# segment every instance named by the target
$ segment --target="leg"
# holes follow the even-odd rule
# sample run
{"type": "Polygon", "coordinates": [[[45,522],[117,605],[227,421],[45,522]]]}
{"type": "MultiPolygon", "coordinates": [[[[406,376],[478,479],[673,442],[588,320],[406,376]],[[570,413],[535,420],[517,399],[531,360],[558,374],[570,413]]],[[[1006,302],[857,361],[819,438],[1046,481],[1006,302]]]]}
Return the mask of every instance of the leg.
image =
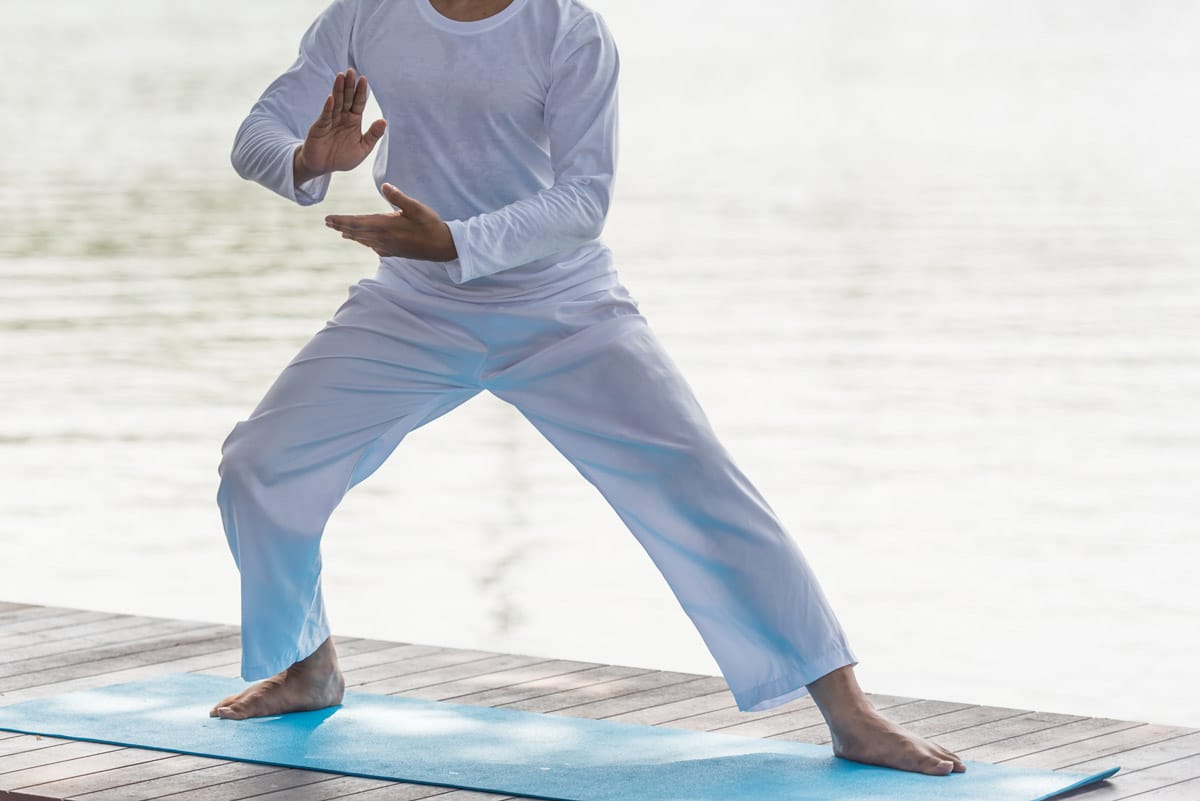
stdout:
{"type": "MultiPolygon", "coordinates": [[[[485,351],[449,319],[434,317],[400,306],[375,290],[353,285],[348,300],[287,365],[248,419],[237,423],[223,445],[217,498],[228,543],[242,578],[242,677],[250,681],[268,677],[281,686],[286,678],[320,674],[323,681],[337,671],[320,583],[320,542],[327,520],[348,491],[377,469],[408,432],[448,412],[480,391],[472,380],[485,351]]],[[[228,717],[277,713],[263,697],[266,685],[245,692],[228,717]]],[[[286,693],[269,693],[278,705],[286,693]]]]}
{"type": "Polygon", "coordinates": [[[742,711],[767,710],[812,692],[815,701],[838,712],[866,696],[831,692],[821,677],[849,674],[857,660],[810,566],[775,514],[721,445],[688,385],[639,313],[601,322],[534,354],[489,379],[487,389],[515,406],[601,493],[647,551],[708,646],[742,711]]]}

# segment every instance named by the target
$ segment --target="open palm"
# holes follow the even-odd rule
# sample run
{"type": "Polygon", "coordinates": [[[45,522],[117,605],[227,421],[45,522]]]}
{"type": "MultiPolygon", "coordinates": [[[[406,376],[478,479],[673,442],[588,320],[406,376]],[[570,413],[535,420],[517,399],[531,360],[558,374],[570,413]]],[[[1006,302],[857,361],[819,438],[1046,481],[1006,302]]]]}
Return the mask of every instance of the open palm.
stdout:
{"type": "Polygon", "coordinates": [[[376,120],[364,134],[362,130],[362,118],[368,94],[368,84],[365,76],[356,76],[354,68],[348,68],[344,73],[339,72],[334,81],[332,93],[327,97],[319,117],[309,130],[299,155],[305,167],[316,174],[351,170],[360,164],[372,150],[385,131],[386,121],[382,119],[376,120]]]}

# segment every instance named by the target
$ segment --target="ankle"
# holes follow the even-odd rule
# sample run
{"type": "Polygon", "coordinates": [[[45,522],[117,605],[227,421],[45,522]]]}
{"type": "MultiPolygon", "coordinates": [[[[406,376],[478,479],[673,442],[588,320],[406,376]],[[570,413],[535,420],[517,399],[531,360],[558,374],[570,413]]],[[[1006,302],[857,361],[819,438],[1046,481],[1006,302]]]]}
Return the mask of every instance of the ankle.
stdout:
{"type": "Polygon", "coordinates": [[[340,673],[336,654],[331,637],[325,640],[314,652],[307,657],[295,663],[289,668],[289,672],[295,672],[314,677],[332,676],[340,673]]]}
{"type": "Polygon", "coordinates": [[[821,677],[806,686],[830,728],[877,713],[857,682],[852,666],[845,666],[821,677]]]}

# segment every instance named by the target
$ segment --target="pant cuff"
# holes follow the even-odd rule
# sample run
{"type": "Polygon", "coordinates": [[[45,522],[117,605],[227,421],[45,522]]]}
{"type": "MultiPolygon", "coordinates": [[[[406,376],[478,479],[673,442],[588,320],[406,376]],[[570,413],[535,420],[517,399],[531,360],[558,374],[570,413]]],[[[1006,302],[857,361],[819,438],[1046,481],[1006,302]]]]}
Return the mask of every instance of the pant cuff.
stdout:
{"type": "Polygon", "coordinates": [[[795,671],[749,688],[737,689],[730,687],[740,712],[759,712],[774,708],[810,694],[806,685],[841,667],[858,664],[858,660],[852,651],[848,650],[832,653],[822,659],[809,664],[805,669],[795,671]]]}
{"type": "Polygon", "coordinates": [[[295,650],[288,654],[283,654],[274,660],[253,662],[243,659],[241,669],[241,679],[248,681],[256,681],[276,675],[289,667],[314,653],[327,638],[331,636],[331,629],[327,621],[323,617],[321,621],[315,628],[310,629],[310,634],[298,643],[295,650]]]}

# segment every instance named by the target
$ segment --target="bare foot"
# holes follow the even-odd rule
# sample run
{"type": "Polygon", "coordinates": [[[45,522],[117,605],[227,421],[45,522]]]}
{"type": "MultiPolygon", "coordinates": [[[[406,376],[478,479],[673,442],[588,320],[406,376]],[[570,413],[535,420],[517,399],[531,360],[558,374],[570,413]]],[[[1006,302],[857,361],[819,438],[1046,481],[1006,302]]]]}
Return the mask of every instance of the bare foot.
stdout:
{"type": "Polygon", "coordinates": [[[946,775],[952,772],[965,772],[965,765],[957,755],[932,742],[910,732],[871,709],[844,716],[839,722],[836,730],[831,726],[833,752],[836,756],[857,762],[934,775],[946,775]]]}
{"type": "Polygon", "coordinates": [[[967,770],[965,765],[957,755],[917,735],[886,719],[875,710],[857,683],[852,666],[845,666],[825,675],[807,686],[828,725],[832,738],[833,751],[836,756],[857,762],[934,775],[946,775],[967,770]]]}
{"type": "Polygon", "coordinates": [[[209,716],[237,720],[325,708],[341,704],[344,691],[344,678],[339,668],[332,638],[328,638],[313,654],[283,671],[219,702],[210,712],[209,716]]]}

